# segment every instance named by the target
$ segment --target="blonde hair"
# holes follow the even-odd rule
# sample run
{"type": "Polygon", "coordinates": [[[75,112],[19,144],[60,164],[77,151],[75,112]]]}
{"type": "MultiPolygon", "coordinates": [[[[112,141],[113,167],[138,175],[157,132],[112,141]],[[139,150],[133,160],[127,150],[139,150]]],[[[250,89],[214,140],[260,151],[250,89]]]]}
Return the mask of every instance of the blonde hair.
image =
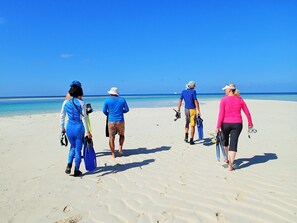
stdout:
{"type": "Polygon", "coordinates": [[[240,91],[237,89],[235,84],[233,83],[231,83],[227,84],[231,87],[234,87],[236,89],[232,90],[235,96],[241,97],[240,96],[240,91]]]}

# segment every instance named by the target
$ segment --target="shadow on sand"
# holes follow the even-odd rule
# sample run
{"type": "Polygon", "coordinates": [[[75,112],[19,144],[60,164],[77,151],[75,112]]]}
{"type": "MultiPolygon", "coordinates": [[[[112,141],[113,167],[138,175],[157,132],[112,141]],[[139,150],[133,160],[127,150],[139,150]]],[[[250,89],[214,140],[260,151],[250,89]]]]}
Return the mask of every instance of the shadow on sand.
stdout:
{"type": "Polygon", "coordinates": [[[203,144],[205,146],[211,146],[215,144],[215,143],[212,142],[213,137],[209,138],[204,138],[200,140],[196,140],[194,141],[196,145],[197,144],[203,144]]]}
{"type": "Polygon", "coordinates": [[[100,176],[104,176],[110,174],[114,174],[125,171],[129,169],[138,168],[142,169],[142,165],[143,166],[147,165],[155,161],[155,159],[148,159],[140,162],[136,162],[123,164],[110,165],[106,165],[101,167],[97,167],[94,171],[87,172],[82,175],[83,176],[96,174],[100,173],[99,177],[100,176]]]}
{"type": "Polygon", "coordinates": [[[251,158],[244,158],[236,159],[234,163],[235,163],[236,169],[240,169],[248,167],[252,165],[254,165],[269,162],[267,161],[278,159],[277,155],[274,153],[264,153],[264,155],[257,155],[251,158]]]}
{"type": "MultiPolygon", "coordinates": [[[[143,148],[131,149],[123,150],[123,155],[118,156],[121,157],[126,157],[134,155],[145,154],[149,154],[163,151],[167,151],[171,149],[171,147],[169,146],[162,146],[160,147],[151,149],[143,148]]],[[[96,153],[97,158],[98,157],[103,156],[111,156],[111,152],[109,151],[105,151],[107,152],[100,152],[96,153]]]]}
{"type": "MultiPolygon", "coordinates": [[[[105,176],[103,175],[113,174],[128,170],[129,169],[136,168],[140,168],[141,170],[142,166],[144,166],[149,164],[155,161],[155,159],[149,159],[139,162],[135,162],[123,164],[107,165],[97,167],[94,171],[90,171],[83,174],[82,176],[97,174],[99,174],[99,176],[105,176]]],[[[126,157],[134,155],[145,154],[149,154],[163,151],[167,151],[171,149],[171,147],[167,146],[163,146],[153,149],[141,148],[127,150],[123,150],[124,154],[119,156],[120,157],[126,157]]],[[[98,157],[107,155],[111,157],[111,152],[100,152],[96,153],[97,158],[98,157]]]]}

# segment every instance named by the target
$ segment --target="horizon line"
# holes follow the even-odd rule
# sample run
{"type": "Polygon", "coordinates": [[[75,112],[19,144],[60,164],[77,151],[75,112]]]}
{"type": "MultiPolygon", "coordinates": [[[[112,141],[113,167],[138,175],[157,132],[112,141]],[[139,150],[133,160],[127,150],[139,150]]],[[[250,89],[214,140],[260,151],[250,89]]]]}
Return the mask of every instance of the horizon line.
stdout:
{"type": "MultiPolygon", "coordinates": [[[[36,96],[7,96],[1,97],[0,95],[0,99],[8,99],[27,98],[58,98],[65,97],[65,95],[42,95],[36,96]]],[[[141,93],[143,94],[138,93],[124,94],[120,94],[120,96],[149,96],[168,95],[166,96],[173,95],[179,95],[180,93],[176,92],[178,93],[141,93]]],[[[253,95],[262,94],[268,94],[266,95],[273,94],[297,94],[297,92],[242,92],[239,94],[245,95],[249,94],[253,95]]],[[[83,95],[83,97],[105,97],[110,95],[108,94],[104,94],[100,95],[83,95]]],[[[221,95],[225,93],[223,92],[219,93],[199,93],[196,95],[221,95]]]]}

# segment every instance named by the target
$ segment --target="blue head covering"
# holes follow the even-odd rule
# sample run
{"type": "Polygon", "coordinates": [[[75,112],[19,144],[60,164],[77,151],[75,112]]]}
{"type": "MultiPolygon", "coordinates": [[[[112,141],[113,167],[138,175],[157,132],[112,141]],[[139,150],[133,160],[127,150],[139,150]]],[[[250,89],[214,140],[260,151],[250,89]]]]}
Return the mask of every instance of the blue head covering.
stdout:
{"type": "Polygon", "coordinates": [[[70,84],[70,87],[74,86],[78,86],[81,87],[81,83],[79,81],[75,80],[71,82],[73,83],[70,84]]]}

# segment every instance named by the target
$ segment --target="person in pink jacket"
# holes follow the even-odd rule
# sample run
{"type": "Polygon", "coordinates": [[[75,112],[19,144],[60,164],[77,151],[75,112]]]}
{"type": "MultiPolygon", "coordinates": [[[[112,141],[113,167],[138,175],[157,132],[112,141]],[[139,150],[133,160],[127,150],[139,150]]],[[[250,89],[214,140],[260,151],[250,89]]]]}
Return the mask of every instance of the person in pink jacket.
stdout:
{"type": "Polygon", "coordinates": [[[245,114],[248,121],[248,127],[253,129],[253,124],[252,120],[251,115],[247,106],[243,99],[240,97],[240,93],[236,88],[235,84],[231,83],[226,85],[223,89],[225,92],[226,96],[221,99],[218,120],[216,128],[216,134],[221,130],[223,135],[224,146],[227,158],[228,159],[224,161],[229,164],[228,170],[230,171],[234,170],[233,166],[237,150],[239,136],[241,132],[243,127],[242,122],[241,109],[245,114]],[[229,153],[229,161],[228,158],[228,151],[229,153]]]}

